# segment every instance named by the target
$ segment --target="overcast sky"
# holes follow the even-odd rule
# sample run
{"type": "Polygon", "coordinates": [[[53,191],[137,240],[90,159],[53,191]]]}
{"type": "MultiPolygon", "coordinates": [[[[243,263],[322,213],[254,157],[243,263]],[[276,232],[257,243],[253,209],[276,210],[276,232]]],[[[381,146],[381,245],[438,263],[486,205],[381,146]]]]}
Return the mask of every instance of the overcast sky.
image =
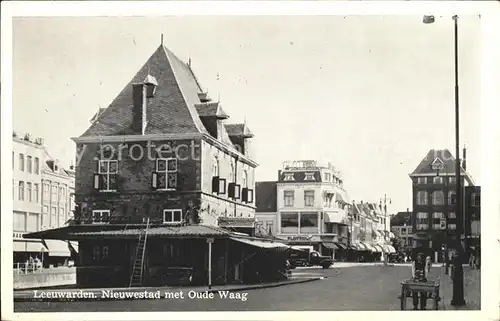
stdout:
{"type": "MultiPolygon", "coordinates": [[[[433,25],[423,25],[421,16],[201,17],[160,18],[15,18],[13,25],[13,126],[16,131],[44,137],[50,154],[66,165],[74,159],[75,145],[69,138],[81,135],[89,125],[89,120],[99,107],[106,107],[158,47],[163,32],[165,45],[185,61],[191,56],[193,69],[201,83],[216,101],[218,93],[224,109],[231,117],[229,122],[241,122],[245,119],[255,135],[253,142],[258,167],[256,180],[275,180],[282,161],[298,159],[330,160],[344,175],[344,181],[351,199],[377,202],[385,194],[392,199],[391,213],[411,208],[411,183],[408,176],[431,148],[448,148],[454,155],[454,105],[453,20],[439,17],[433,25]]],[[[461,145],[468,144],[468,170],[480,184],[479,160],[479,17],[463,15],[460,20],[460,73],[461,145]]]]}

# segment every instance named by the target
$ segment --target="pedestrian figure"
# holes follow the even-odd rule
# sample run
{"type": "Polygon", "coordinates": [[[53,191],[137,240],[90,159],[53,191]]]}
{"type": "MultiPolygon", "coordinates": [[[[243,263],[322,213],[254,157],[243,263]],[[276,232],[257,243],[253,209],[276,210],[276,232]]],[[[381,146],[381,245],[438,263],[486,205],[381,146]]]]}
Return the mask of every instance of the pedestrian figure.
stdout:
{"type": "Polygon", "coordinates": [[[426,258],[426,266],[427,272],[430,272],[431,266],[432,268],[432,263],[431,258],[432,257],[428,256],[426,258]]]}
{"type": "MultiPolygon", "coordinates": [[[[426,279],[428,268],[423,253],[418,253],[412,265],[412,278],[414,282],[427,282],[427,277],[426,279]]],[[[413,298],[413,302],[414,310],[418,310],[419,297],[420,299],[420,309],[425,311],[426,307],[427,293],[425,292],[415,292],[412,294],[413,298]]]]}

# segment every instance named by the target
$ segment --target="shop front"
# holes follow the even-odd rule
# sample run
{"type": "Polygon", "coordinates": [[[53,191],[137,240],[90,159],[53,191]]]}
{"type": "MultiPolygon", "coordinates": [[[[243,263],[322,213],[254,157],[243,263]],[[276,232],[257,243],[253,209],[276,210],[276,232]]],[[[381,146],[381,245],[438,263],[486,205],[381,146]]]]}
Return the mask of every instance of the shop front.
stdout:
{"type": "Polygon", "coordinates": [[[29,237],[47,240],[67,239],[78,242],[77,286],[84,288],[93,287],[127,287],[132,285],[132,273],[137,270],[137,261],[142,262],[139,267],[141,286],[155,286],[187,284],[192,285],[212,285],[277,281],[287,276],[285,271],[288,245],[271,240],[246,236],[217,227],[197,225],[185,226],[154,226],[146,229],[142,226],[85,226],[79,225],[32,233],[29,237]],[[142,244],[140,236],[146,239],[142,244]]]}

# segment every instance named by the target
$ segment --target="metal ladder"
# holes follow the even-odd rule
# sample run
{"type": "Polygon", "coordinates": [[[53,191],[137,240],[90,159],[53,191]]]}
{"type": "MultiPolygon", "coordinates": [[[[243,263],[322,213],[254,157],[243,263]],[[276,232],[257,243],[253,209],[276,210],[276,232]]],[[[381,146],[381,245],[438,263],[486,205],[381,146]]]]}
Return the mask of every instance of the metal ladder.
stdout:
{"type": "Polygon", "coordinates": [[[146,229],[139,236],[136,251],[135,259],[131,274],[130,282],[129,287],[140,286],[142,285],[143,276],[144,262],[148,230],[150,221],[148,217],[146,224],[146,229]]]}

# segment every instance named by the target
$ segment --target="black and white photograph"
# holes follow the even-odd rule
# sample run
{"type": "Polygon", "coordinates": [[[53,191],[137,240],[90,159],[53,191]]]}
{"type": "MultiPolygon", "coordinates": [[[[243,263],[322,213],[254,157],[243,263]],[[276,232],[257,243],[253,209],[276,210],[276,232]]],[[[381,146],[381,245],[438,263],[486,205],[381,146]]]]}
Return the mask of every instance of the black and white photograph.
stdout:
{"type": "MultiPolygon", "coordinates": [[[[2,77],[2,128],[2,170],[2,186],[2,247],[2,280],[9,273],[8,288],[13,312],[27,318],[34,312],[69,313],[75,320],[91,313],[168,312],[228,312],[228,318],[247,312],[306,311],[330,312],[407,311],[402,317],[421,318],[420,311],[434,311],[433,318],[442,318],[439,312],[485,312],[485,300],[499,302],[498,294],[486,292],[491,283],[498,285],[498,265],[493,265],[500,237],[481,242],[482,228],[498,231],[491,218],[481,221],[481,190],[491,172],[482,158],[489,152],[481,141],[487,124],[482,122],[483,14],[478,10],[432,10],[432,6],[406,13],[337,13],[329,8],[314,14],[225,14],[214,6],[208,14],[176,14],[158,9],[157,14],[89,15],[82,13],[11,16],[10,78],[2,77]]],[[[488,307],[490,321],[499,318],[488,307]]],[[[486,216],[500,216],[486,210],[486,216]]]]}

